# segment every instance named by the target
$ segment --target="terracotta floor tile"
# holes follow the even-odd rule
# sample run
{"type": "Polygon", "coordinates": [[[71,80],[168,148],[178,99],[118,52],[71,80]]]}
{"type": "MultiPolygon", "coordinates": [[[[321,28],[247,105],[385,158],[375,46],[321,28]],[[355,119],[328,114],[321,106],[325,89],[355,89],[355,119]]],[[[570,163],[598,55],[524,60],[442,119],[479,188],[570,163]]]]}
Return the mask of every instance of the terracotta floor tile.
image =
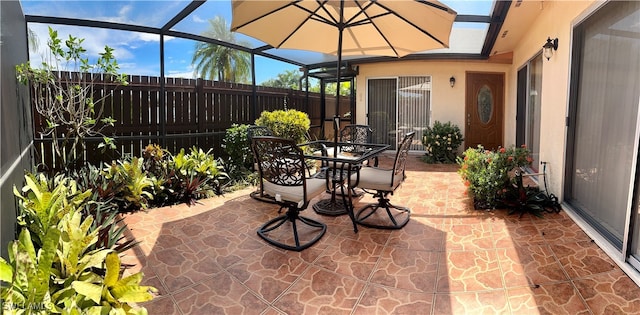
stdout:
{"type": "Polygon", "coordinates": [[[473,293],[435,294],[434,310],[433,314],[438,315],[449,315],[458,314],[462,315],[473,314],[484,314],[488,315],[499,314],[510,314],[509,306],[505,295],[505,291],[501,290],[494,291],[473,293]]]}
{"type": "MultiPolygon", "coordinates": [[[[511,307],[512,314],[565,314],[569,315],[576,314],[589,314],[587,307],[577,291],[570,282],[564,282],[562,283],[548,284],[537,287],[532,287],[516,288],[507,290],[508,299],[511,307]]],[[[598,315],[603,313],[594,313],[598,315]]]]}
{"type": "Polygon", "coordinates": [[[569,219],[563,219],[561,220],[544,220],[546,221],[538,220],[534,221],[534,223],[548,244],[571,242],[590,241],[591,239],[576,225],[569,219]]]}
{"type": "MultiPolygon", "coordinates": [[[[430,165],[422,163],[419,156],[411,155],[407,162],[407,179],[390,198],[392,203],[412,208],[411,221],[401,230],[384,230],[362,227],[355,233],[349,216],[328,216],[316,214],[310,205],[329,196],[326,192],[315,198],[301,214],[327,224],[327,232],[319,242],[302,252],[288,251],[269,245],[255,233],[261,225],[278,215],[279,206],[254,200],[248,195],[255,187],[201,200],[195,206],[178,205],[123,215],[127,224],[126,237],[140,242],[136,247],[122,254],[122,262],[130,265],[124,275],[140,272],[145,274],[143,284],[159,288],[159,294],[153,301],[139,304],[148,308],[149,314],[259,314],[263,315],[292,314],[543,314],[631,314],[640,309],[640,289],[573,222],[565,212],[551,213],[539,218],[529,214],[511,215],[504,209],[476,210],[457,171],[458,165],[430,165]]],[[[376,201],[369,193],[354,199],[356,209],[376,201]]],[[[394,156],[385,154],[380,160],[381,166],[391,168],[394,156]]]]}
{"type": "Polygon", "coordinates": [[[442,231],[440,225],[436,225],[420,217],[416,218],[412,218],[410,222],[402,229],[390,235],[387,246],[403,248],[422,251],[442,251],[446,237],[446,233],[442,231]]]}
{"type": "Polygon", "coordinates": [[[579,278],[614,270],[616,267],[612,260],[592,241],[556,243],[550,245],[550,247],[571,279],[579,278]]]}
{"type": "Polygon", "coordinates": [[[377,315],[396,314],[430,314],[433,305],[434,293],[425,293],[411,292],[374,285],[368,285],[362,298],[355,308],[354,315],[368,315],[373,314],[377,315]]]}
{"type": "Polygon", "coordinates": [[[149,302],[139,303],[139,305],[146,308],[148,314],[153,314],[180,315],[182,314],[177,306],[170,296],[164,297],[158,297],[149,302]]]}
{"type": "Polygon", "coordinates": [[[171,293],[179,290],[185,287],[198,283],[204,279],[222,271],[222,269],[216,262],[214,258],[200,253],[196,253],[184,244],[177,247],[155,251],[148,257],[148,263],[165,287],[171,293]]]}
{"type": "Polygon", "coordinates": [[[441,258],[438,268],[437,293],[459,292],[480,291],[496,289],[503,289],[502,276],[498,259],[495,250],[479,250],[475,251],[453,251],[444,253],[441,258]]]}
{"type": "Polygon", "coordinates": [[[279,298],[273,305],[280,310],[288,314],[350,314],[363,290],[366,283],[351,277],[337,274],[318,267],[311,266],[298,281],[279,298]]]}
{"type": "Polygon", "coordinates": [[[364,227],[359,227],[358,233],[356,233],[351,230],[345,230],[339,231],[340,233],[335,235],[335,239],[330,242],[337,242],[343,239],[349,239],[365,243],[375,244],[383,246],[386,245],[391,235],[397,234],[396,231],[379,229],[368,228],[364,227]]]}
{"type": "Polygon", "coordinates": [[[497,248],[513,248],[516,246],[538,245],[547,244],[541,233],[535,225],[529,221],[525,220],[521,221],[510,221],[497,219],[492,222],[492,229],[495,246],[497,248]]]}
{"type": "Polygon", "coordinates": [[[337,273],[353,277],[364,281],[368,280],[378,261],[384,246],[373,243],[363,242],[348,239],[337,240],[335,244],[329,246],[319,258],[313,264],[337,273]]]}
{"type": "Polygon", "coordinates": [[[172,295],[183,314],[258,314],[267,308],[267,304],[258,298],[245,287],[232,277],[225,273],[221,273],[199,284],[189,287],[172,295]]]}
{"type": "Polygon", "coordinates": [[[439,259],[443,253],[439,252],[416,251],[405,249],[387,247],[381,255],[380,260],[371,278],[372,283],[405,290],[430,293],[434,292],[437,276],[439,259]]]}
{"type": "Polygon", "coordinates": [[[558,260],[556,259],[551,250],[547,245],[532,245],[528,246],[516,246],[515,248],[497,249],[498,257],[501,265],[506,287],[531,286],[548,283],[563,281],[567,281],[568,279],[558,260]]]}
{"type": "Polygon", "coordinates": [[[265,248],[259,251],[254,251],[252,255],[243,257],[240,261],[225,269],[237,279],[270,303],[282,293],[310,266],[302,260],[275,249],[265,248]]]}
{"type": "Polygon", "coordinates": [[[594,314],[627,314],[640,313],[640,288],[627,276],[621,270],[617,269],[610,272],[598,274],[581,279],[574,280],[576,287],[594,314]]]}
{"type": "Polygon", "coordinates": [[[494,249],[493,236],[491,229],[491,225],[483,225],[482,223],[474,224],[444,224],[442,227],[442,231],[446,236],[445,250],[450,251],[458,251],[463,250],[468,251],[473,250],[494,249]]]}

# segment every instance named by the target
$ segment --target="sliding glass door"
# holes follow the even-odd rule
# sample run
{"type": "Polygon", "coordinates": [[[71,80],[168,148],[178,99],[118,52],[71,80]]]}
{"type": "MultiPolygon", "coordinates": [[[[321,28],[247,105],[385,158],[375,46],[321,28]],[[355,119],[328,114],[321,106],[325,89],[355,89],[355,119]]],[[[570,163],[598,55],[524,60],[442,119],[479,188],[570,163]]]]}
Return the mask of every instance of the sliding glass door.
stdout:
{"type": "Polygon", "coordinates": [[[381,143],[391,144],[393,150],[404,134],[415,131],[414,143],[410,146],[411,150],[424,150],[420,141],[423,132],[429,124],[430,120],[431,87],[431,76],[407,76],[405,77],[373,79],[369,79],[367,87],[368,91],[368,122],[374,131],[373,139],[381,143]]]}
{"type": "Polygon", "coordinates": [[[372,140],[375,143],[390,144],[394,150],[395,148],[396,114],[397,102],[397,79],[393,78],[387,78],[383,79],[372,79],[368,80],[367,92],[368,98],[368,112],[367,110],[368,124],[373,129],[372,140]]]}
{"type": "MultiPolygon", "coordinates": [[[[639,129],[638,109],[640,105],[640,29],[638,22],[640,15],[640,2],[630,1],[626,2],[610,1],[574,29],[572,64],[572,82],[568,139],[565,198],[568,203],[574,207],[581,216],[622,252],[626,252],[629,245],[628,234],[631,220],[638,217],[630,210],[638,203],[636,167],[638,157],[639,129]]],[[[636,231],[633,251],[635,256],[639,251],[636,231]]],[[[637,230],[640,225],[632,226],[637,230]]]]}

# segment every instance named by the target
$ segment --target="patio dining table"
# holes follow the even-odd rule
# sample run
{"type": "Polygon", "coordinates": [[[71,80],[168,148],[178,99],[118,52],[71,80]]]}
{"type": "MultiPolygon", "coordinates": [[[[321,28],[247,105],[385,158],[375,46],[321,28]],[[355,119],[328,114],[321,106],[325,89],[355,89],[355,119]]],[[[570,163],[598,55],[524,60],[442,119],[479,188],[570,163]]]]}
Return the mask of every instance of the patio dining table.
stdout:
{"type": "Polygon", "coordinates": [[[331,215],[337,215],[348,214],[354,226],[354,232],[357,232],[357,224],[355,218],[352,199],[352,194],[353,188],[357,186],[359,178],[359,171],[366,161],[375,157],[390,147],[386,144],[335,142],[327,140],[319,140],[300,144],[300,146],[308,146],[312,150],[305,150],[305,158],[320,161],[323,166],[318,175],[326,178],[327,184],[327,188],[331,193],[331,197],[319,201],[313,205],[314,211],[320,214],[331,215]],[[341,198],[338,199],[337,189],[341,190],[341,198]],[[325,154],[328,152],[339,152],[336,154],[325,154]],[[355,174],[355,180],[348,180],[355,174]]]}

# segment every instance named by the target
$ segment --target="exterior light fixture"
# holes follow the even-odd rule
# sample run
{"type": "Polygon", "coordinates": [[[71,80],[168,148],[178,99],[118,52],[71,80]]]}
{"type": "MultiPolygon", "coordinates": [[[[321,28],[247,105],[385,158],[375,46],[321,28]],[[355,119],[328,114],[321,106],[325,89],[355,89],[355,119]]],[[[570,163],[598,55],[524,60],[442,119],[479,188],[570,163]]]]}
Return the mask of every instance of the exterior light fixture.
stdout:
{"type": "Polygon", "coordinates": [[[455,84],[456,80],[454,76],[451,76],[449,80],[450,86],[453,88],[455,84]]]}
{"type": "Polygon", "coordinates": [[[546,42],[543,46],[543,52],[544,58],[545,56],[548,61],[553,56],[553,52],[558,49],[558,38],[553,39],[553,41],[549,36],[546,42]]]}

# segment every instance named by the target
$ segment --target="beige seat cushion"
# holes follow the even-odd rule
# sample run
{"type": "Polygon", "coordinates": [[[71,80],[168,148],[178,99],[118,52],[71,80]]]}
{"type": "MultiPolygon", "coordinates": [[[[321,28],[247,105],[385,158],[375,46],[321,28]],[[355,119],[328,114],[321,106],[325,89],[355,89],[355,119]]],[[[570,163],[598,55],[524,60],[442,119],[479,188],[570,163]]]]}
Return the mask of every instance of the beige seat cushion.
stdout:
{"type": "MultiPolygon", "coordinates": [[[[393,170],[382,169],[374,167],[363,167],[360,171],[360,175],[359,182],[357,185],[357,187],[370,190],[391,191],[395,190],[403,181],[403,176],[401,173],[395,176],[393,180],[394,180],[393,185],[391,183],[391,178],[393,174],[393,170]]],[[[357,174],[353,174],[351,178],[353,184],[356,178],[357,174]]]]}
{"type": "MultiPolygon", "coordinates": [[[[278,185],[265,181],[264,184],[264,192],[269,195],[274,197],[278,200],[293,202],[297,203],[300,208],[305,202],[304,197],[303,186],[284,186],[278,185]]],[[[326,190],[325,179],[307,178],[306,180],[308,201],[326,190]]]]}

